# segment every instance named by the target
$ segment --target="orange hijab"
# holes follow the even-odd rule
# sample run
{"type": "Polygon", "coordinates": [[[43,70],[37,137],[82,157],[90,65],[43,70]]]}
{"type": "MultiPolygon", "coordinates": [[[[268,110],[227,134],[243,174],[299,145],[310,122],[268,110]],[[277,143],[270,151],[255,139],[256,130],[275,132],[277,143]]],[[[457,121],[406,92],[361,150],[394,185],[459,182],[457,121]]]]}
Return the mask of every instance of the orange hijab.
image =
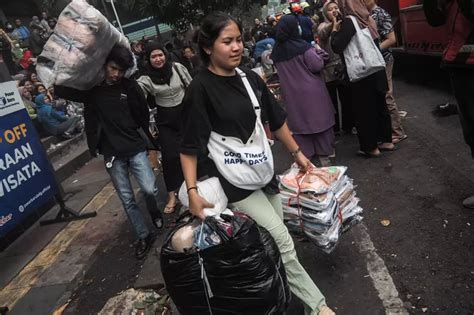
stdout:
{"type": "Polygon", "coordinates": [[[369,11],[365,5],[363,0],[338,0],[339,6],[344,16],[352,15],[358,20],[360,28],[369,28],[371,34],[373,39],[380,38],[377,31],[377,27],[375,22],[370,15],[369,11]]]}

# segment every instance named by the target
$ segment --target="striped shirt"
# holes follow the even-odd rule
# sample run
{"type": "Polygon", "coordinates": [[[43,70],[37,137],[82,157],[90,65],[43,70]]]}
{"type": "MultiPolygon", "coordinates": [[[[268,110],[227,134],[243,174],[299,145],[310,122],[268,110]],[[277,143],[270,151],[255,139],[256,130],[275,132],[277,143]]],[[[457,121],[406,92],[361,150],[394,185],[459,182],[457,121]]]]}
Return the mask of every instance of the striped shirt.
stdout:
{"type": "MultiPolygon", "coordinates": [[[[376,6],[371,13],[372,18],[374,19],[377,25],[377,29],[380,37],[381,42],[387,38],[388,34],[393,31],[392,19],[390,15],[387,11],[380,7],[376,6]]],[[[392,55],[389,49],[385,49],[387,50],[382,51],[383,56],[386,61],[390,59],[392,55]]]]}

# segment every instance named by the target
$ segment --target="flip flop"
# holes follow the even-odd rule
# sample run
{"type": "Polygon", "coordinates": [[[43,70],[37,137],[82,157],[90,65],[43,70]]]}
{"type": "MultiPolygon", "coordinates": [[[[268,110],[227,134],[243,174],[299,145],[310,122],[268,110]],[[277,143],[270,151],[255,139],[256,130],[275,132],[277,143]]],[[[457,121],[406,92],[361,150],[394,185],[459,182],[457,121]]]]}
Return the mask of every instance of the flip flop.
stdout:
{"type": "Polygon", "coordinates": [[[393,144],[397,144],[404,140],[408,138],[408,137],[406,134],[400,137],[394,137],[392,138],[392,142],[393,144]]]}
{"type": "Polygon", "coordinates": [[[165,207],[163,211],[166,214],[170,214],[174,213],[176,208],[178,204],[177,202],[172,206],[167,206],[169,205],[165,206],[165,207]]]}

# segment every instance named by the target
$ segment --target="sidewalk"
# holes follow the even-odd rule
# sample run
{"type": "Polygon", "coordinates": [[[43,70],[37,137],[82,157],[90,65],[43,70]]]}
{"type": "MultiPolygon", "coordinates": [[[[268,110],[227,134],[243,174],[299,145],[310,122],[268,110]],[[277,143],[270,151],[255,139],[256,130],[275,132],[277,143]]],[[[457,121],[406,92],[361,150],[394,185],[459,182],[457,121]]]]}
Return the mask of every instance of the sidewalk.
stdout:
{"type": "MultiPolygon", "coordinates": [[[[0,271],[0,306],[6,305],[10,308],[9,314],[50,314],[59,306],[67,302],[76,286],[82,279],[85,273],[94,262],[97,251],[101,244],[113,241],[118,235],[127,219],[122,207],[108,176],[104,169],[102,161],[95,159],[81,169],[73,176],[63,182],[64,187],[67,194],[67,205],[72,208],[81,212],[97,211],[97,217],[85,220],[47,226],[41,226],[37,223],[26,233],[1,254],[2,267],[0,271]]],[[[43,220],[55,216],[57,209],[52,209],[45,215],[43,220]]],[[[122,255],[134,258],[132,248],[122,255]]],[[[124,239],[129,245],[133,240],[133,233],[124,239]]]]}

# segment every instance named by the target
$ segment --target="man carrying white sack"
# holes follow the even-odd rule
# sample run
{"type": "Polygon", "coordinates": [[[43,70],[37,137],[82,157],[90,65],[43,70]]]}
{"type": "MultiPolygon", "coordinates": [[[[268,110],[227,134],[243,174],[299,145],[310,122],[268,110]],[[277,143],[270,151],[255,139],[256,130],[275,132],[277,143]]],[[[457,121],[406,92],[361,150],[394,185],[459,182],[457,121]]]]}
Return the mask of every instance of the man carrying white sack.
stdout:
{"type": "Polygon", "coordinates": [[[133,58],[128,49],[115,45],[105,63],[105,80],[100,84],[87,91],[80,91],[66,87],[55,86],[55,91],[60,97],[85,104],[84,114],[87,139],[90,152],[94,156],[103,155],[106,169],[121,200],[126,213],[138,236],[135,252],[137,259],[144,258],[152,245],[154,238],[153,234],[148,228],[137,204],[130,179],[129,171],[133,174],[145,196],[146,205],[156,229],[163,228],[163,218],[156,202],[158,192],[155,182],[155,176],[147,156],[147,143],[154,145],[154,139],[149,133],[149,110],[145,99],[136,81],[124,77],[125,70],[133,66],[133,58]]]}

